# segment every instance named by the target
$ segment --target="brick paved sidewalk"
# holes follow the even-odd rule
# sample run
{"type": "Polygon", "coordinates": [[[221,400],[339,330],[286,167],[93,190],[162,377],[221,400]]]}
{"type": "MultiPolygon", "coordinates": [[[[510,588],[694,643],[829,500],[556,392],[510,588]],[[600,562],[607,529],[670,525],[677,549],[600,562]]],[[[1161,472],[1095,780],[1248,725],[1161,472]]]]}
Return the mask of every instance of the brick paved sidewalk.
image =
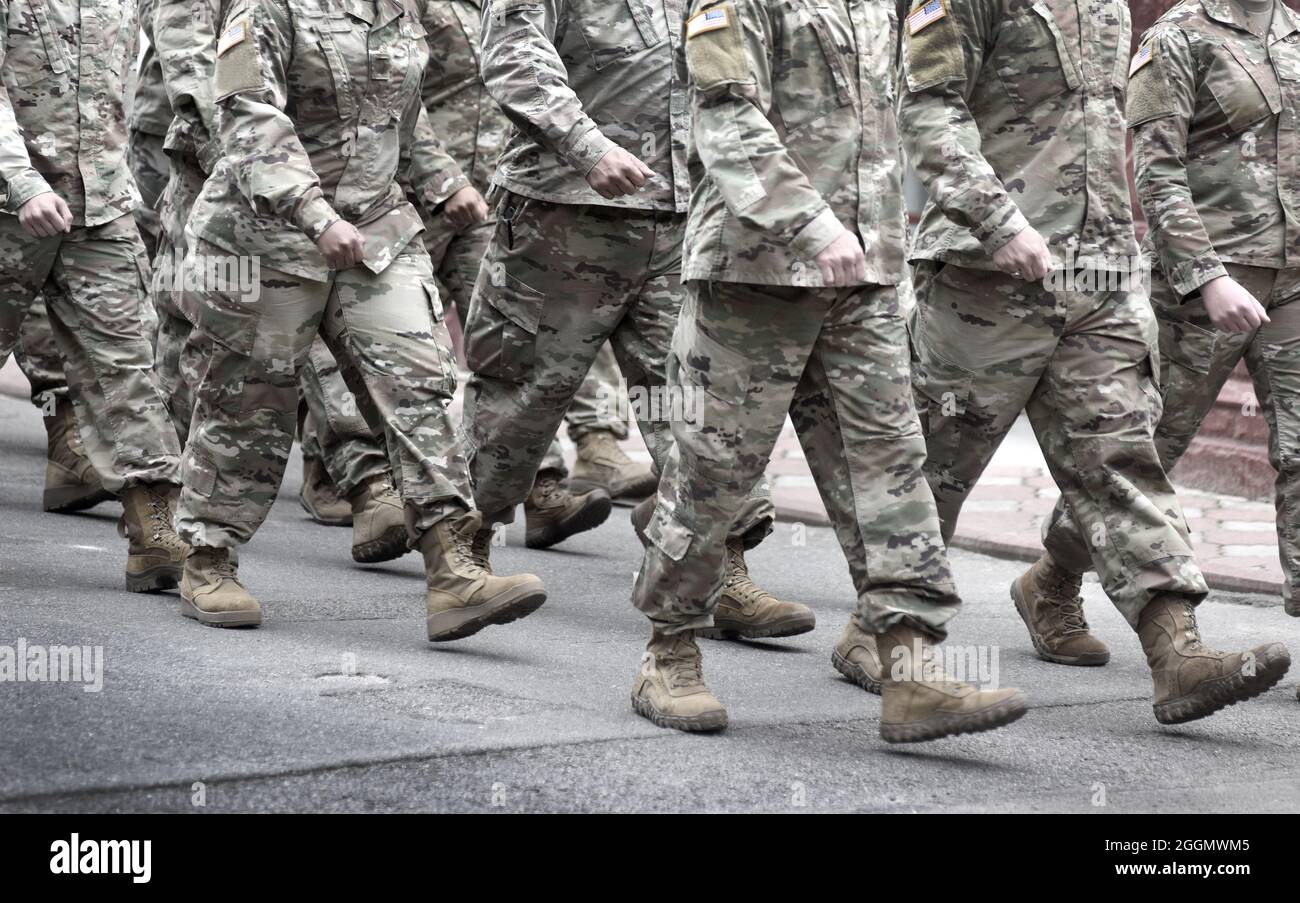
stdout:
{"type": "MultiPolygon", "coordinates": [[[[1004,557],[1032,560],[1041,552],[1040,529],[1043,518],[1050,512],[1059,493],[1044,466],[1033,437],[1022,422],[1000,450],[963,510],[960,528],[954,540],[955,546],[1004,557]]],[[[1279,595],[1283,579],[1278,558],[1273,508],[1270,504],[1183,488],[1179,493],[1191,528],[1198,559],[1212,589],[1279,595]]],[[[775,501],[782,521],[826,525],[825,511],[792,428],[787,421],[769,469],[775,501]]],[[[26,396],[26,382],[11,360],[0,373],[0,392],[26,396]]],[[[637,430],[633,429],[625,447],[636,460],[650,460],[637,430]]]]}

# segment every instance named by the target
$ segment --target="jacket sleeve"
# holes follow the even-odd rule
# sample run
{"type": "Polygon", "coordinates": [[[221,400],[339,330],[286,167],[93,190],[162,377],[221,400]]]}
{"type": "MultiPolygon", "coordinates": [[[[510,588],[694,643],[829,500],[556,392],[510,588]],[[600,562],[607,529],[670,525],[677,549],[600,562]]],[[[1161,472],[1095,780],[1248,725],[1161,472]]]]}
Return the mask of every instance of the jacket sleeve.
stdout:
{"type": "Polygon", "coordinates": [[[1212,280],[1228,274],[1217,255],[1200,214],[1193,201],[1186,168],[1188,135],[1194,112],[1198,80],[1196,60],[1185,35],[1175,26],[1158,26],[1140,46],[1129,85],[1127,114],[1132,131],[1136,189],[1161,268],[1178,297],[1184,298],[1212,280]]]}
{"type": "Polygon", "coordinates": [[[483,4],[481,42],[481,74],[488,91],[514,125],[549,149],[584,177],[615,144],[605,136],[584,110],[581,102],[568,83],[568,74],[554,43],[559,23],[565,14],[565,0],[490,0],[483,4]]]}
{"type": "Polygon", "coordinates": [[[319,179],[285,109],[287,102],[287,67],[291,58],[292,28],[287,0],[236,0],[226,18],[217,43],[214,90],[219,113],[220,144],[239,188],[256,213],[289,222],[314,241],[341,218],[325,198],[319,179]]]}
{"type": "MultiPolygon", "coordinates": [[[[1030,225],[981,151],[981,136],[968,104],[985,63],[985,48],[990,45],[998,24],[998,4],[993,0],[942,0],[943,17],[924,23],[918,20],[915,34],[908,14],[902,19],[902,74],[899,87],[899,124],[906,153],[936,206],[949,220],[970,231],[990,255],[1030,225]]],[[[922,5],[918,3],[911,7],[914,14],[922,5]]]]}
{"type": "Polygon", "coordinates": [[[789,246],[800,257],[811,260],[847,230],[825,200],[792,158],[768,115],[772,99],[772,65],[769,51],[780,39],[781,22],[770,13],[772,5],[754,0],[708,1],[695,4],[686,26],[685,52],[691,80],[693,139],[699,158],[731,214],[749,226],[760,229],[789,246]]]}
{"type": "Polygon", "coordinates": [[[435,133],[425,108],[419,97],[414,97],[403,121],[414,123],[402,140],[398,179],[405,194],[421,207],[426,217],[434,216],[441,205],[455,193],[472,184],[455,161],[445,150],[444,146],[435,133]]]}
{"type": "MultiPolygon", "coordinates": [[[[0,175],[5,201],[5,211],[15,214],[26,202],[39,195],[54,190],[32,166],[25,142],[17,122],[11,100],[4,85],[0,81],[0,175]]],[[[10,64],[6,61],[9,8],[8,0],[0,0],[0,69],[10,64]]]]}
{"type": "Polygon", "coordinates": [[[203,169],[209,173],[220,156],[219,128],[213,95],[218,7],[216,0],[158,0],[154,16],[152,40],[163,71],[163,79],[171,108],[187,127],[203,169]]]}

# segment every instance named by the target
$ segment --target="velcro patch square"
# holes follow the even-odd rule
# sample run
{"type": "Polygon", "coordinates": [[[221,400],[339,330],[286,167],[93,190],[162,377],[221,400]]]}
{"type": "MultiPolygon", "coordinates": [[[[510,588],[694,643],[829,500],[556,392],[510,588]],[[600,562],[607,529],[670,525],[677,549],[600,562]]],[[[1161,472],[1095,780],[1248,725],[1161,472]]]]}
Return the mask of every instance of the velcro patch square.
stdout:
{"type": "Polygon", "coordinates": [[[686,34],[688,39],[707,32],[729,27],[730,21],[726,8],[715,8],[704,11],[687,21],[686,34]]]}
{"type": "Polygon", "coordinates": [[[222,34],[217,46],[217,56],[220,57],[232,48],[240,44],[246,39],[248,32],[248,24],[247,17],[243,17],[229,25],[222,34]]]}
{"type": "Polygon", "coordinates": [[[929,0],[923,4],[919,6],[908,15],[907,20],[910,35],[915,35],[930,25],[948,16],[944,0],[929,0]]]}

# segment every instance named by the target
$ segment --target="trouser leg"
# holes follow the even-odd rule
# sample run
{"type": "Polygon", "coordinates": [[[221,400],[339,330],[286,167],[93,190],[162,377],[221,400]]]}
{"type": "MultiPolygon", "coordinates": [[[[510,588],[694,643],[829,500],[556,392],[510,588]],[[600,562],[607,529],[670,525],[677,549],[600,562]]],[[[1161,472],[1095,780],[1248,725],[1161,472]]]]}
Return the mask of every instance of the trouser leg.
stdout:
{"type": "Polygon", "coordinates": [[[42,410],[43,416],[53,416],[59,398],[68,396],[68,389],[63,363],[43,299],[38,296],[27,313],[20,330],[21,338],[14,350],[19,366],[31,385],[31,402],[42,410]]]}
{"type": "Polygon", "coordinates": [[[382,435],[397,490],[405,505],[411,546],[415,546],[420,536],[443,517],[474,508],[465,458],[447,409],[456,389],[454,357],[427,251],[418,246],[409,246],[379,275],[358,266],[337,274],[321,331],[361,412],[373,433],[382,435]]]}
{"type": "Polygon", "coordinates": [[[334,482],[345,497],[374,479],[388,474],[389,460],[383,442],[371,428],[362,414],[356,397],[346,384],[337,362],[322,338],[318,336],[312,343],[302,374],[300,392],[308,413],[303,439],[304,454],[318,456],[334,482]]]}
{"type": "Polygon", "coordinates": [[[1158,595],[1179,594],[1194,602],[1205,596],[1206,586],[1193,557],[1181,508],[1162,466],[1153,437],[1161,406],[1154,373],[1155,321],[1144,290],[1064,291],[1068,325],[1027,407],[1048,467],[1090,548],[1092,560],[1108,596],[1135,629],[1142,609],[1158,595]]]}
{"type": "MultiPolygon", "coordinates": [[[[766,467],[819,330],[824,311],[804,309],[819,304],[819,293],[797,288],[690,282],[666,364],[668,386],[686,401],[698,401],[697,418],[673,418],[667,456],[660,458],[662,472],[656,509],[646,531],[650,543],[633,592],[634,603],[661,631],[672,632],[709,627],[723,577],[726,538],[736,517],[766,467]]],[[[633,375],[620,357],[620,365],[630,383],[633,375]]],[[[648,440],[653,449],[664,447],[648,440]]]]}
{"type": "Polygon", "coordinates": [[[202,352],[202,341],[189,342],[194,328],[177,303],[184,277],[185,263],[184,249],[175,247],[165,232],[160,235],[156,257],[153,298],[158,318],[158,325],[154,345],[156,377],[170,417],[182,447],[187,442],[194,409],[194,392],[196,369],[202,365],[195,359],[195,354],[202,352]]]}
{"type": "MultiPolygon", "coordinates": [[[[1216,333],[1200,297],[1179,300],[1157,275],[1152,302],[1157,322],[1162,375],[1159,381],[1163,403],[1154,438],[1161,466],[1169,472],[1186,451],[1251,340],[1248,334],[1216,333]]],[[[1092,568],[1092,553],[1063,496],[1043,525],[1043,545],[1056,565],[1072,573],[1081,574],[1092,568]]]]}
{"type": "Polygon", "coordinates": [[[900,313],[895,287],[868,286],[841,295],[826,317],[795,394],[791,415],[815,481],[849,565],[859,600],[855,616],[863,630],[876,635],[902,621],[938,640],[945,636],[945,625],[961,607],[948,562],[936,507],[923,471],[926,448],[913,399],[907,327],[900,313]]]}
{"type": "Polygon", "coordinates": [[[164,137],[132,129],[128,137],[127,150],[128,164],[141,196],[141,202],[134,211],[133,215],[150,260],[154,259],[159,248],[160,226],[159,203],[166,187],[170,168],[167,154],[163,148],[164,137]]]}
{"type": "Polygon", "coordinates": [[[621,375],[611,346],[607,344],[601,348],[592,367],[574,399],[566,418],[568,435],[575,442],[585,434],[595,431],[605,431],[613,433],[620,439],[625,439],[628,434],[627,424],[619,415],[617,400],[620,396],[621,375]]]}

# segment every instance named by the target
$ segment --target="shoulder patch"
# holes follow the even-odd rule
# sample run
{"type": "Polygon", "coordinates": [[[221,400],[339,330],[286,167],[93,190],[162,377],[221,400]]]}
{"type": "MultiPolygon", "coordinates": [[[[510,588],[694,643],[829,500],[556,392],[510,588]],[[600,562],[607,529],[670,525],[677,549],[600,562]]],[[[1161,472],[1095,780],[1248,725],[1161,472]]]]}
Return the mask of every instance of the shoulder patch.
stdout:
{"type": "Polygon", "coordinates": [[[915,92],[946,82],[962,78],[965,73],[965,60],[956,20],[948,11],[947,0],[921,0],[907,16],[903,45],[903,57],[908,89],[915,92]]]}
{"type": "Polygon", "coordinates": [[[907,18],[908,35],[915,35],[931,25],[947,16],[945,0],[929,0],[914,8],[907,18]]]}
{"type": "Polygon", "coordinates": [[[686,32],[687,36],[686,49],[687,66],[692,79],[699,89],[708,90],[727,84],[750,84],[754,82],[744,42],[743,27],[737,19],[734,4],[728,2],[707,8],[687,21],[686,32]]]}
{"type": "Polygon", "coordinates": [[[249,18],[247,12],[227,26],[219,39],[217,49],[217,56],[221,57],[233,47],[244,41],[248,37],[249,18]]]}
{"type": "Polygon", "coordinates": [[[1129,72],[1129,78],[1132,78],[1138,71],[1151,62],[1153,56],[1152,39],[1149,39],[1142,44],[1132,60],[1129,72]]]}
{"type": "Polygon", "coordinates": [[[1130,129],[1150,121],[1173,115],[1176,109],[1161,59],[1157,35],[1146,38],[1131,63],[1126,102],[1126,121],[1130,129]]]}
{"type": "Polygon", "coordinates": [[[260,89],[264,86],[260,55],[254,29],[254,10],[250,8],[236,13],[222,30],[218,43],[214,82],[215,101],[220,101],[235,94],[260,89]]]}

